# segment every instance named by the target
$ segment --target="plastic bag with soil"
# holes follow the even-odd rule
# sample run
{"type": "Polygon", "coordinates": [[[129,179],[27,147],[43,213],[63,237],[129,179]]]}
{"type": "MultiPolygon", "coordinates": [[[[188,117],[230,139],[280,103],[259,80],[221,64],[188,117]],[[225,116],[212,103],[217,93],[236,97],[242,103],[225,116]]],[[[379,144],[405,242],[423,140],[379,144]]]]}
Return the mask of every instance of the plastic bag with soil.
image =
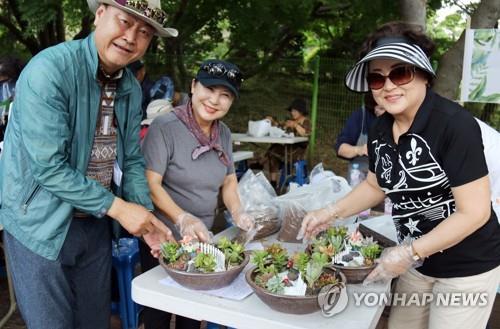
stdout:
{"type": "Polygon", "coordinates": [[[299,204],[292,201],[286,202],[281,202],[280,211],[280,218],[282,222],[282,225],[277,237],[278,241],[297,243],[301,241],[296,239],[298,233],[301,227],[303,219],[308,212],[299,204]]]}
{"type": "Polygon", "coordinates": [[[248,170],[242,177],[239,182],[238,187],[239,196],[244,210],[255,218],[255,226],[257,230],[253,240],[257,240],[268,236],[278,231],[280,227],[281,223],[278,216],[278,208],[273,202],[276,197],[276,192],[262,172],[254,174],[252,170],[248,170]]]}

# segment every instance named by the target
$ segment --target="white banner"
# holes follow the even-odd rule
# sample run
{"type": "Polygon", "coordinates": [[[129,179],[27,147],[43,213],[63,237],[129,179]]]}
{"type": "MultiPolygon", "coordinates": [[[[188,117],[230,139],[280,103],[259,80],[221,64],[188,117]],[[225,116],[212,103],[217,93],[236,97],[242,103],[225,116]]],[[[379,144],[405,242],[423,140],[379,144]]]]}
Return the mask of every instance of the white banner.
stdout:
{"type": "Polygon", "coordinates": [[[496,29],[467,29],[466,34],[464,50],[463,73],[462,77],[461,98],[461,102],[471,102],[500,103],[500,30],[496,29]]]}

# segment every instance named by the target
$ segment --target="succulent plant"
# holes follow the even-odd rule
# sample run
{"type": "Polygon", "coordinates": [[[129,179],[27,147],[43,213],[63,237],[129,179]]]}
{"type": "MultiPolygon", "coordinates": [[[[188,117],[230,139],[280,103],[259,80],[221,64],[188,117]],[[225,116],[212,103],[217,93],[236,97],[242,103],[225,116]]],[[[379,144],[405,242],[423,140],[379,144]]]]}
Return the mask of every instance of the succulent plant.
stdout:
{"type": "Polygon", "coordinates": [[[319,252],[314,252],[311,256],[311,261],[320,264],[322,267],[329,263],[329,260],[327,255],[319,252]]]}
{"type": "Polygon", "coordinates": [[[315,282],[320,276],[322,272],[324,264],[321,264],[323,263],[312,260],[306,265],[305,277],[304,277],[308,287],[312,288],[313,287],[315,282]]]}
{"type": "Polygon", "coordinates": [[[381,249],[380,245],[379,245],[375,242],[361,247],[360,251],[364,258],[365,262],[366,265],[369,266],[373,265],[374,261],[380,254],[382,250],[381,249]]]}
{"type": "Polygon", "coordinates": [[[224,250],[232,247],[232,242],[226,237],[222,237],[218,240],[217,245],[217,246],[220,250],[224,251],[224,250]]]}
{"type": "Polygon", "coordinates": [[[178,243],[174,242],[166,242],[161,245],[161,253],[162,257],[166,260],[167,263],[172,263],[176,261],[179,257],[180,255],[179,250],[181,246],[178,243]]]}
{"type": "Polygon", "coordinates": [[[293,255],[294,268],[298,270],[303,276],[305,275],[305,271],[307,264],[308,263],[310,259],[309,255],[304,252],[298,252],[293,255]]]}
{"type": "Polygon", "coordinates": [[[327,285],[331,285],[329,284],[335,285],[339,282],[337,278],[334,274],[330,273],[326,273],[324,271],[316,281],[314,287],[317,288],[321,288],[327,285]]]}
{"type": "Polygon", "coordinates": [[[284,282],[276,275],[267,281],[266,288],[269,291],[273,293],[279,294],[283,294],[285,286],[284,282]]]}
{"type": "Polygon", "coordinates": [[[342,239],[343,240],[347,237],[348,233],[348,228],[344,226],[338,226],[334,227],[331,227],[327,229],[326,234],[327,238],[329,239],[334,236],[340,236],[342,239]]]}
{"type": "Polygon", "coordinates": [[[201,272],[207,273],[214,272],[214,271],[216,267],[216,261],[214,256],[209,254],[200,252],[201,253],[198,253],[194,260],[195,267],[201,272]]]}
{"type": "Polygon", "coordinates": [[[270,258],[270,257],[269,253],[265,250],[257,250],[252,253],[252,263],[256,265],[257,267],[257,272],[264,273],[264,271],[266,264],[270,258]]]}
{"type": "Polygon", "coordinates": [[[263,288],[266,288],[267,283],[269,280],[270,279],[276,275],[273,273],[264,273],[256,275],[255,279],[255,283],[259,286],[263,288]]]}

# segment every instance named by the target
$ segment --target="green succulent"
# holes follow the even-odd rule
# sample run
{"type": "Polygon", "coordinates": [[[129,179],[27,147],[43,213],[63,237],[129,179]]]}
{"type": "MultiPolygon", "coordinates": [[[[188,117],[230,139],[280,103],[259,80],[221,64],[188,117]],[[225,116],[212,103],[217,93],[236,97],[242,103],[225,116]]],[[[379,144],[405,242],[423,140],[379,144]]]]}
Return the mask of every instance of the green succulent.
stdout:
{"type": "Polygon", "coordinates": [[[179,252],[180,246],[178,243],[174,242],[166,242],[161,245],[161,254],[163,258],[168,262],[166,263],[172,263],[176,261],[179,258],[180,254],[179,252]]]}
{"type": "Polygon", "coordinates": [[[343,250],[345,237],[343,237],[339,235],[333,235],[335,236],[331,236],[329,239],[330,244],[333,246],[334,252],[336,254],[343,250]]]}
{"type": "Polygon", "coordinates": [[[284,270],[288,262],[288,256],[286,252],[281,252],[283,253],[278,253],[272,256],[272,263],[276,268],[279,272],[280,271],[284,270]]]}
{"type": "Polygon", "coordinates": [[[372,243],[361,247],[360,251],[363,256],[365,259],[365,264],[367,265],[371,265],[373,264],[375,259],[378,258],[382,251],[382,248],[375,242],[372,243]]]}
{"type": "Polygon", "coordinates": [[[329,239],[334,236],[339,236],[343,239],[345,239],[347,236],[348,232],[348,228],[345,226],[334,226],[336,227],[331,227],[327,229],[326,234],[328,239],[329,239]]]}
{"type": "Polygon", "coordinates": [[[232,242],[226,237],[221,237],[217,243],[217,247],[224,253],[226,261],[226,266],[232,265],[236,265],[240,264],[244,257],[244,246],[236,242],[232,242]]]}
{"type": "Polygon", "coordinates": [[[224,251],[224,250],[232,247],[232,242],[226,237],[222,237],[218,240],[217,245],[217,246],[220,250],[224,251]]]}
{"type": "Polygon", "coordinates": [[[298,252],[294,254],[293,259],[293,267],[299,271],[304,277],[307,264],[309,262],[310,258],[308,254],[304,252],[298,252]]]}
{"type": "Polygon", "coordinates": [[[267,281],[266,285],[266,289],[271,292],[277,294],[283,294],[285,286],[281,279],[276,275],[267,281]]]}
{"type": "Polygon", "coordinates": [[[251,258],[252,263],[256,265],[257,267],[257,272],[263,273],[266,265],[270,257],[269,253],[265,250],[254,250],[252,254],[252,260],[251,258]]]}
{"type": "Polygon", "coordinates": [[[305,277],[304,277],[308,287],[313,288],[316,281],[320,276],[322,272],[323,268],[323,264],[314,260],[312,260],[306,265],[305,277]]]}
{"type": "Polygon", "coordinates": [[[314,252],[311,256],[311,262],[316,263],[321,265],[321,267],[322,267],[329,263],[329,258],[326,254],[318,252],[314,252]]]}
{"type": "Polygon", "coordinates": [[[194,260],[195,267],[200,271],[205,273],[214,272],[214,271],[216,267],[216,261],[214,256],[209,254],[199,252],[196,256],[194,260]]]}

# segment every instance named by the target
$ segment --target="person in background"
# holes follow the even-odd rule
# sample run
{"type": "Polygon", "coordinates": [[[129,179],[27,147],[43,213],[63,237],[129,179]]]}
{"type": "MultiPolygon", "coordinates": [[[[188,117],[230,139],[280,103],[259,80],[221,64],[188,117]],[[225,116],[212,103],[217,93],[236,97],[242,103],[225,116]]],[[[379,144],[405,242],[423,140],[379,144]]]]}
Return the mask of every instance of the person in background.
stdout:
{"type": "MultiPolygon", "coordinates": [[[[233,163],[231,133],[229,129],[221,120],[229,111],[234,101],[238,99],[242,78],[239,68],[234,64],[220,60],[207,60],[202,63],[195,78],[191,84],[191,100],[187,104],[175,108],[173,112],[161,115],[153,121],[143,142],[142,149],[146,162],[146,175],[151,191],[151,195],[155,208],[154,214],[170,227],[176,237],[190,236],[202,242],[210,241],[210,236],[208,230],[212,228],[219,194],[221,192],[223,201],[233,218],[235,225],[246,231],[251,230],[254,225],[254,219],[242,209],[237,189],[238,184],[233,163]]],[[[143,312],[142,317],[145,329],[160,328],[169,328],[171,314],[147,308],[143,312]]],[[[142,270],[146,271],[158,265],[158,261],[152,257],[147,246],[140,244],[142,270]]],[[[200,328],[200,321],[176,316],[176,328],[200,328]]]]}
{"type": "Polygon", "coordinates": [[[141,123],[140,139],[143,140],[146,135],[150,125],[154,119],[162,114],[171,112],[173,109],[172,104],[168,100],[162,99],[158,99],[149,103],[149,104],[146,110],[147,115],[146,119],[142,120],[141,123]]]}
{"type": "Polygon", "coordinates": [[[11,56],[8,56],[0,58],[0,82],[1,86],[0,97],[0,143],[4,138],[4,134],[7,126],[10,108],[11,108],[15,93],[15,85],[24,65],[20,59],[11,56]]]}
{"type": "Polygon", "coordinates": [[[387,194],[393,204],[392,214],[399,242],[398,246],[385,249],[365,283],[399,277],[395,292],[407,300],[392,306],[389,321],[389,328],[419,329],[424,328],[485,328],[492,309],[500,276],[500,226],[491,205],[488,171],[482,147],[481,129],[471,114],[457,103],[442,97],[430,89],[435,75],[429,59],[435,48],[433,41],[424,34],[421,27],[400,22],[386,23],[365,40],[359,61],[347,74],[345,81],[348,88],[357,92],[371,92],[376,102],[384,107],[386,112],[377,119],[370,131],[368,140],[369,170],[367,178],[345,197],[336,203],[305,215],[299,236],[309,238],[338,220],[352,215],[381,202],[387,194]],[[464,302],[457,305],[437,305],[435,301],[420,299],[423,303],[413,304],[409,301],[416,294],[432,294],[436,299],[439,292],[442,296],[458,293],[470,296],[483,294],[486,303],[473,305],[464,302]]]}
{"type": "Polygon", "coordinates": [[[132,72],[138,81],[141,86],[142,93],[142,97],[141,106],[143,115],[143,119],[147,119],[147,112],[146,112],[148,104],[151,102],[150,90],[154,83],[149,77],[147,73],[145,65],[142,60],[136,60],[127,66],[132,72]]]}
{"type": "MultiPolygon", "coordinates": [[[[296,98],[286,110],[289,112],[290,118],[283,123],[279,123],[278,125],[284,128],[287,132],[292,133],[296,136],[308,137],[311,132],[311,123],[308,114],[309,114],[306,102],[304,99],[296,98]]],[[[267,151],[262,161],[261,165],[265,167],[267,161],[269,168],[270,181],[274,188],[278,188],[279,171],[284,159],[285,149],[283,145],[279,144],[273,144],[267,151]]],[[[304,159],[307,150],[308,142],[303,142],[292,145],[294,146],[291,155],[292,163],[298,160],[304,159]]]]}
{"type": "Polygon", "coordinates": [[[27,327],[31,329],[44,328],[109,328],[110,323],[112,243],[109,217],[113,219],[131,234],[143,238],[151,253],[158,257],[161,243],[173,239],[171,231],[150,212],[153,208],[144,171],[144,160],[140,152],[139,141],[141,92],[139,84],[126,66],[144,55],[154,35],[176,37],[178,31],[164,26],[166,14],[162,10],[159,1],[146,1],[88,0],[89,7],[94,14],[95,31],[84,39],[62,43],[44,50],[32,58],[19,77],[16,87],[16,97],[11,114],[0,164],[0,223],[4,228],[4,245],[12,275],[17,302],[27,327]]]}
{"type": "Polygon", "coordinates": [[[500,133],[496,130],[484,122],[476,118],[480,128],[483,142],[484,152],[485,158],[489,173],[491,195],[491,199],[493,206],[493,208],[499,221],[500,221],[500,163],[499,159],[500,149],[500,133]]]}
{"type": "Polygon", "coordinates": [[[358,166],[358,168],[363,175],[361,180],[365,179],[368,172],[368,153],[367,149],[368,133],[369,129],[376,118],[375,108],[377,105],[373,99],[372,93],[366,93],[364,97],[364,105],[352,113],[349,117],[340,133],[337,137],[335,147],[335,151],[339,157],[350,160],[347,173],[347,181],[351,184],[350,178],[351,176],[350,172],[355,162],[358,166]]]}

